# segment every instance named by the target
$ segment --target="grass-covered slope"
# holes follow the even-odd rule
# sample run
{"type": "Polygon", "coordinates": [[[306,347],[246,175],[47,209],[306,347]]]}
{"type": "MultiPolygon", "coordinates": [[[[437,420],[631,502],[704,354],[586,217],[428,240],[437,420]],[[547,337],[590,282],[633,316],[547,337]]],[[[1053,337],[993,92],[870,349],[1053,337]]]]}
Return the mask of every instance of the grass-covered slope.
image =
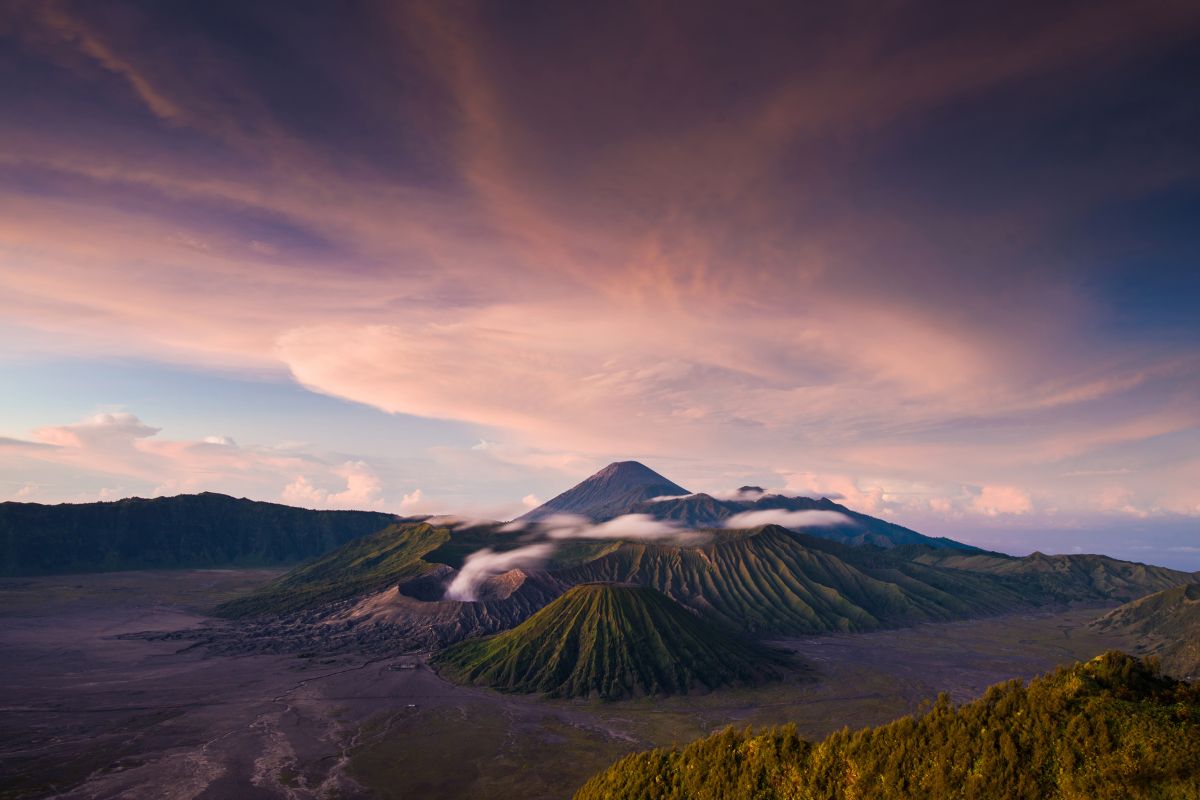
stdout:
{"type": "Polygon", "coordinates": [[[292,563],[319,556],[353,539],[384,528],[396,520],[395,515],[360,511],[316,511],[207,493],[148,499],[133,498],[101,503],[45,505],[33,503],[0,502],[0,575],[28,575],[158,568],[260,566],[292,563]]]}
{"type": "Polygon", "coordinates": [[[1167,568],[1116,559],[1102,555],[1086,554],[1048,555],[1039,552],[1023,557],[1013,557],[995,553],[957,553],[948,549],[901,548],[901,555],[921,563],[963,571],[1001,576],[1015,580],[1029,592],[1060,600],[1110,600],[1127,601],[1195,580],[1195,575],[1167,568]]]}
{"type": "MultiPolygon", "coordinates": [[[[1097,557],[1013,558],[992,554],[960,554],[924,547],[887,549],[854,547],[772,526],[746,531],[710,531],[705,545],[657,544],[599,540],[563,540],[549,559],[537,565],[536,591],[489,598],[480,613],[493,620],[482,629],[496,630],[497,620],[520,621],[570,586],[595,582],[628,583],[655,588],[710,621],[756,636],[854,632],[1002,613],[1071,600],[1093,601],[1141,595],[1188,580],[1189,574],[1097,557]]],[[[528,544],[523,532],[506,531],[498,524],[453,528],[402,521],[297,568],[271,585],[220,608],[229,616],[263,615],[313,610],[320,617],[329,603],[372,595],[397,584],[412,603],[395,598],[388,620],[406,630],[413,627],[399,617],[408,614],[413,625],[425,625],[428,609],[413,603],[441,601],[444,586],[470,553],[486,548],[499,552],[528,544]]],[[[478,625],[463,623],[461,637],[480,630],[478,625]]],[[[470,608],[455,608],[452,614],[472,616],[470,608]]]]}
{"type": "Polygon", "coordinates": [[[286,613],[376,592],[401,580],[418,577],[434,567],[422,558],[449,540],[450,530],[426,523],[403,522],[394,524],[374,534],[357,539],[333,552],[289,572],[277,580],[250,594],[222,604],[217,610],[218,615],[230,617],[286,613]]]}
{"type": "Polygon", "coordinates": [[[1200,679],[1200,583],[1191,583],[1168,589],[1123,605],[1092,622],[1091,627],[1096,630],[1138,637],[1138,652],[1159,657],[1163,670],[1173,675],[1190,679],[1200,679]]]}
{"type": "Polygon", "coordinates": [[[712,544],[696,547],[627,543],[612,553],[556,574],[569,583],[596,581],[625,582],[651,586],[717,622],[754,634],[804,634],[845,631],[860,631],[994,613],[1028,607],[1032,602],[1004,579],[912,563],[877,550],[865,550],[795,533],[773,525],[752,531],[719,535],[712,544]]]}
{"type": "Polygon", "coordinates": [[[780,676],[783,662],[778,654],[739,639],[698,617],[652,588],[604,584],[579,584],[514,629],[486,638],[465,641],[436,655],[433,662],[441,674],[456,680],[511,692],[539,692],[554,697],[597,697],[610,700],[639,695],[682,694],[697,688],[713,688],[734,684],[750,684],[780,676]]]}
{"type": "Polygon", "coordinates": [[[1145,663],[1120,653],[1108,653],[1091,661],[1063,669],[1024,685],[1019,680],[1000,684],[972,703],[954,707],[943,697],[927,714],[856,732],[843,730],[814,745],[800,738],[792,726],[757,734],[727,730],[678,749],[661,749],[630,755],[588,782],[575,796],[576,800],[861,800],[971,799],[990,800],[1191,800],[1200,796],[1200,687],[1161,677],[1145,663]]]}

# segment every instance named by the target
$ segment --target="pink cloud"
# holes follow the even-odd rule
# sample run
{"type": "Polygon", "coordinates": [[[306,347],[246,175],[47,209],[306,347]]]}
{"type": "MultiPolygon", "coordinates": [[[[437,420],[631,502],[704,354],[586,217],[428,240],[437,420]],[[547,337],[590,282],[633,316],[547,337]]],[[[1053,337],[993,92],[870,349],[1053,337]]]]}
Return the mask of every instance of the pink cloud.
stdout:
{"type": "MultiPolygon", "coordinates": [[[[382,482],[376,473],[366,464],[360,461],[349,461],[331,470],[332,474],[345,480],[345,486],[336,492],[315,487],[305,475],[299,475],[282,490],[281,499],[287,504],[311,508],[350,509],[370,510],[383,508],[384,503],[382,482]]],[[[421,494],[419,489],[412,493],[405,495],[401,502],[401,507],[414,507],[420,503],[421,494]]]]}
{"type": "MultiPolygon", "coordinates": [[[[411,180],[288,126],[261,84],[191,36],[168,59],[102,13],[37,6],[22,26],[24,47],[135,114],[92,126],[35,126],[16,113],[0,132],[0,166],[23,177],[0,188],[0,316],[45,350],[74,357],[118,356],[288,376],[319,392],[397,413],[464,421],[488,438],[474,455],[510,466],[582,475],[601,457],[641,452],[775,467],[792,492],[833,495],[870,514],[923,506],[943,514],[1032,515],[1032,502],[1012,486],[1037,485],[1080,508],[1098,502],[1095,482],[1076,488],[1058,473],[1093,469],[1090,459],[1144,461],[1146,443],[1185,435],[1200,423],[1194,355],[1094,339],[1103,311],[1049,268],[1025,283],[1001,264],[969,269],[943,240],[970,240],[972,255],[1175,175],[1170,153],[1131,155],[1132,169],[1113,168],[1078,191],[1025,191],[1023,202],[979,214],[916,203],[871,210],[845,190],[846,153],[868,154],[888,145],[888,133],[976,93],[1105,66],[1114,70],[1193,31],[1194,13],[1169,3],[1132,16],[1122,3],[1103,2],[1028,24],[959,19],[953,46],[932,42],[905,52],[905,70],[886,70],[893,11],[869,22],[852,47],[816,47],[811,70],[794,65],[790,40],[759,53],[773,68],[715,114],[692,108],[655,53],[672,53],[690,73],[700,67],[655,39],[636,51],[635,66],[664,84],[613,83],[609,70],[593,71],[567,46],[563,64],[578,71],[569,98],[530,52],[499,57],[494,30],[474,17],[429,7],[391,8],[371,27],[430,82],[436,104],[388,94],[370,98],[384,130],[422,139],[422,158],[440,169],[436,180],[411,180]],[[613,109],[643,108],[646,118],[627,128],[613,109]],[[547,139],[562,141],[587,157],[547,149],[547,139]],[[206,63],[203,77],[180,65],[206,63]]],[[[315,505],[382,502],[382,489],[346,463],[215,441],[170,441],[134,417],[118,413],[45,429],[3,451],[181,491],[229,480],[315,505]]],[[[1124,487],[1136,508],[1198,509],[1186,479],[1166,468],[1124,487]]],[[[848,8],[832,17],[860,28],[848,8]]]]}
{"type": "Polygon", "coordinates": [[[1033,504],[1028,492],[1012,486],[984,486],[972,501],[970,507],[973,511],[989,516],[996,516],[1002,514],[1029,514],[1033,509],[1033,504]]]}

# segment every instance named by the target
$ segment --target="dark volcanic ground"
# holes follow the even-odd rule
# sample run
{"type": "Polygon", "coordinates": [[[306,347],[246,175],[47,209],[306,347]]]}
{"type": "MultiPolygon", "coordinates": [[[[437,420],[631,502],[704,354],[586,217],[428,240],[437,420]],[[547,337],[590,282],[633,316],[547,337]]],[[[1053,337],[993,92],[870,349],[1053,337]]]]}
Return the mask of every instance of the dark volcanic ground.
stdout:
{"type": "Polygon", "coordinates": [[[898,631],[786,641],[812,668],[781,684],[698,696],[608,704],[552,701],[454,686],[433,675],[419,655],[374,660],[352,656],[303,658],[287,655],[216,655],[187,641],[128,639],[127,633],[184,628],[204,623],[203,609],[279,573],[269,570],[213,571],[197,570],[0,580],[0,798],[333,798],[563,798],[593,772],[633,749],[686,741],[727,724],[796,722],[805,734],[816,737],[841,727],[880,723],[915,710],[942,689],[966,700],[1000,679],[1029,676],[1126,642],[1103,638],[1080,627],[1099,613],[1095,608],[926,626],[898,631]]]}

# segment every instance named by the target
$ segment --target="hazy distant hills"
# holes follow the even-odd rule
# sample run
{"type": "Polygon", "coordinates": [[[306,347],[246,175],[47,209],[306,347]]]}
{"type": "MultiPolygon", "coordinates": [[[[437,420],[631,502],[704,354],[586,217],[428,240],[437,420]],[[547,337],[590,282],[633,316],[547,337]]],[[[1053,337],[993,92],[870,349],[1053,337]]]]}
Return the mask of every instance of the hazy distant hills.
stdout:
{"type": "Polygon", "coordinates": [[[923,548],[905,548],[899,553],[919,563],[1016,579],[1037,595],[1060,600],[1108,600],[1125,601],[1194,580],[1196,575],[1167,568],[1120,560],[1101,555],[1089,554],[1047,555],[1038,552],[1019,558],[993,553],[960,553],[944,550],[930,550],[923,548]]]}
{"type": "Polygon", "coordinates": [[[1179,677],[1195,680],[1200,678],[1200,582],[1173,587],[1122,605],[1091,623],[1091,628],[1105,632],[1137,636],[1139,653],[1157,656],[1160,660],[1163,670],[1179,677]]]}
{"type": "Polygon", "coordinates": [[[866,730],[836,732],[815,744],[800,738],[793,726],[753,733],[728,729],[679,748],[664,748],[629,755],[583,785],[574,800],[675,800],[679,798],[782,800],[801,797],[813,800],[911,800],[915,798],[1008,798],[1012,800],[1120,800],[1200,797],[1200,686],[1165,679],[1140,661],[1120,653],[1108,653],[1091,661],[1064,668],[1028,683],[1010,681],[993,686],[981,698],[956,708],[943,698],[927,713],[866,730]]]}
{"type": "Polygon", "coordinates": [[[662,496],[675,496],[689,494],[683,488],[636,461],[625,461],[612,463],[580,483],[516,519],[525,522],[540,520],[555,514],[574,514],[597,522],[628,513],[641,502],[662,496]]]}
{"type": "Polygon", "coordinates": [[[353,539],[391,525],[397,518],[391,514],[357,511],[316,511],[207,493],[150,499],[131,498],[113,502],[49,505],[10,502],[0,503],[0,575],[23,575],[156,568],[258,566],[293,563],[324,554],[353,539]]]}
{"type": "Polygon", "coordinates": [[[781,655],[739,638],[719,626],[705,622],[659,592],[648,587],[606,584],[579,584],[515,628],[493,636],[468,640],[439,653],[433,661],[439,672],[454,679],[511,692],[540,692],[552,697],[595,697],[611,700],[640,695],[683,694],[696,689],[713,689],[727,685],[749,685],[779,677],[784,669],[781,655]]]}

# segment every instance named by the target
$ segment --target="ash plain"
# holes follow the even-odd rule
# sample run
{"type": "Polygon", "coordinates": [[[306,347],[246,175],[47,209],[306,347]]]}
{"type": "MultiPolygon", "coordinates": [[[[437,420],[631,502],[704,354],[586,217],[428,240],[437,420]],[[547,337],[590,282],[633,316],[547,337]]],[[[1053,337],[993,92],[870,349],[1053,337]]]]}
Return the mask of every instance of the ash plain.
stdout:
{"type": "Polygon", "coordinates": [[[520,798],[526,800],[568,797],[587,777],[631,751],[686,742],[727,725],[792,723],[815,739],[837,729],[882,723],[918,710],[943,691],[964,702],[1001,679],[1024,678],[1131,643],[1084,628],[1103,608],[1090,606],[868,633],[775,640],[806,665],[794,678],[766,686],[693,696],[606,703],[508,695],[444,682],[426,666],[426,654],[290,653],[227,654],[203,645],[204,637],[145,637],[145,631],[183,631],[236,625],[207,616],[215,604],[277,577],[279,569],[132,572],[0,579],[0,799],[205,798],[520,798]]]}

